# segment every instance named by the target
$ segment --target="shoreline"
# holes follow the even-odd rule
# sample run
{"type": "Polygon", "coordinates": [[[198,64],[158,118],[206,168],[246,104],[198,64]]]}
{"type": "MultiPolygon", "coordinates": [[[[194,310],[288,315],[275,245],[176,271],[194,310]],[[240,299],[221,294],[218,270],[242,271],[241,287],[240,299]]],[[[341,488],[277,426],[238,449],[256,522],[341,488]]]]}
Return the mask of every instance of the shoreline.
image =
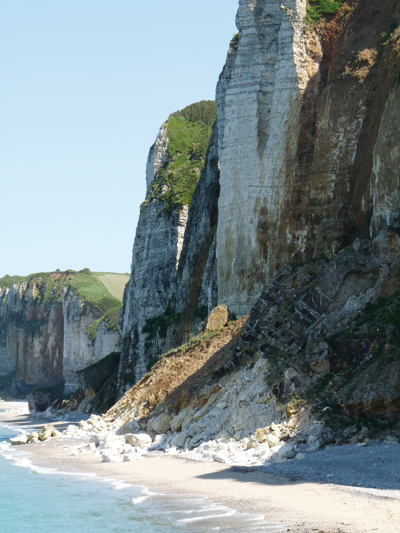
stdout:
{"type": "MultiPolygon", "coordinates": [[[[158,493],[173,495],[193,494],[206,496],[211,500],[243,513],[260,514],[265,516],[266,525],[279,523],[286,524],[285,530],[294,533],[307,533],[313,531],[328,533],[366,533],[375,531],[379,533],[398,533],[400,518],[400,501],[377,496],[353,488],[299,480],[294,481],[287,477],[213,462],[194,461],[186,458],[170,456],[148,456],[143,460],[119,463],[106,463],[98,456],[94,456],[89,452],[70,457],[62,447],[66,445],[76,445],[79,441],[54,438],[41,443],[18,446],[19,450],[25,452],[36,466],[57,468],[61,472],[83,472],[116,479],[135,485],[140,485],[158,493]]],[[[49,422],[62,431],[70,423],[75,424],[76,420],[69,422],[35,418],[25,414],[0,412],[0,423],[29,428],[40,428],[49,422]]],[[[1,402],[0,409],[19,409],[14,402],[1,402]]],[[[377,492],[383,496],[385,491],[377,492]]]]}

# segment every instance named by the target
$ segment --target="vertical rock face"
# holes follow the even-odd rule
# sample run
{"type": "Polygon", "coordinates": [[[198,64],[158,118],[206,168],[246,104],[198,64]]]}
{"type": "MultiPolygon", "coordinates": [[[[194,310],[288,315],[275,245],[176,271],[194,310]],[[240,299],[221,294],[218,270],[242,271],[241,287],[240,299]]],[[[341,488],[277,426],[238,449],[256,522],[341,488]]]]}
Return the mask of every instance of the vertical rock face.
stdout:
{"type": "Polygon", "coordinates": [[[306,54],[302,31],[305,12],[305,1],[285,2],[288,11],[281,8],[281,1],[255,1],[241,0],[237,20],[240,38],[234,64],[229,66],[230,78],[218,102],[224,107],[217,121],[221,132],[220,159],[221,169],[217,250],[219,299],[237,314],[245,314],[262,289],[268,276],[277,269],[277,263],[288,258],[287,243],[276,243],[276,238],[282,230],[284,201],[295,170],[293,163],[296,155],[300,127],[301,93],[298,79],[307,75],[300,65],[306,54]]]}
{"type": "Polygon", "coordinates": [[[227,66],[224,86],[217,96],[220,164],[221,171],[217,247],[219,303],[225,304],[238,315],[247,313],[269,278],[288,261],[299,262],[314,256],[331,255],[351,243],[358,231],[377,233],[385,224],[397,224],[399,171],[398,162],[399,53],[399,5],[395,0],[378,5],[371,0],[354,1],[354,11],[343,10],[326,18],[312,30],[305,22],[306,0],[240,0],[237,18],[239,37],[237,55],[227,66]]]}
{"type": "Polygon", "coordinates": [[[105,322],[101,322],[97,328],[96,336],[93,340],[88,333],[88,329],[101,315],[98,311],[86,302],[78,299],[70,289],[64,293],[62,297],[63,334],[64,332],[62,365],[63,369],[63,380],[65,384],[65,393],[70,393],[75,391],[78,385],[76,372],[93,364],[112,352],[117,350],[116,346],[120,339],[120,335],[118,331],[112,330],[108,330],[105,322]]]}
{"type": "Polygon", "coordinates": [[[169,160],[167,148],[168,148],[168,139],[166,131],[166,127],[164,123],[160,129],[159,133],[153,146],[150,148],[147,162],[146,171],[146,192],[148,193],[150,186],[153,181],[156,174],[162,168],[163,164],[168,163],[169,160]]]}
{"type": "Polygon", "coordinates": [[[19,396],[27,394],[33,386],[39,383],[45,386],[53,386],[63,381],[63,323],[62,306],[57,302],[52,303],[46,309],[36,304],[37,290],[35,285],[28,286],[28,282],[20,285],[14,284],[7,288],[3,287],[0,292],[0,378],[6,387],[10,387],[11,394],[19,396]]]}
{"type": "Polygon", "coordinates": [[[217,221],[218,180],[219,176],[216,129],[210,134],[215,117],[215,104],[211,102],[200,102],[172,115],[162,127],[149,153],[146,177],[148,195],[142,207],[133,248],[131,280],[125,291],[120,321],[120,329],[123,340],[120,368],[119,388],[124,389],[132,385],[146,373],[162,353],[185,341],[195,325],[200,323],[202,313],[207,314],[208,304],[216,301],[216,272],[213,240],[217,221]]]}
{"type": "Polygon", "coordinates": [[[19,283],[12,283],[7,287],[0,287],[0,388],[15,396],[24,396],[37,387],[58,387],[68,393],[75,391],[77,387],[76,372],[98,361],[110,353],[117,350],[116,346],[120,339],[120,333],[105,318],[101,309],[79,297],[66,282],[72,276],[68,273],[53,273],[44,275],[30,276],[30,280],[19,283]]]}
{"type": "Polygon", "coordinates": [[[153,357],[145,343],[153,339],[157,345],[153,347],[151,353],[157,350],[161,353],[168,350],[172,333],[163,330],[161,337],[157,333],[158,324],[155,317],[161,317],[168,308],[173,320],[175,313],[169,305],[174,300],[176,287],[176,278],[182,244],[182,238],[187,222],[188,211],[186,206],[170,214],[163,211],[164,205],[161,199],[155,199],[141,212],[133,248],[131,280],[125,291],[123,303],[123,308],[120,319],[120,330],[124,341],[121,362],[121,375],[131,384],[133,379],[132,372],[137,380],[147,372],[147,366],[153,357]],[[153,320],[154,324],[147,322],[153,320]]]}

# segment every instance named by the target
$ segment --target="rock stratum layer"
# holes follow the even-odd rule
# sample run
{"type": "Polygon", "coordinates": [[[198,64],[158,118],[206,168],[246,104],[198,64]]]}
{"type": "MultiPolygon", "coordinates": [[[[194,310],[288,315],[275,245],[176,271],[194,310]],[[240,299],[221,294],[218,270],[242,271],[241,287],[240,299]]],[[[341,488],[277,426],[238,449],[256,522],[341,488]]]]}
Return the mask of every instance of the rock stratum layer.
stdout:
{"type": "Polygon", "coordinates": [[[332,9],[317,0],[240,0],[237,18],[238,34],[231,42],[226,63],[217,85],[216,96],[217,114],[204,164],[192,197],[194,180],[190,180],[190,195],[180,194],[179,202],[170,201],[175,187],[168,179],[168,172],[172,171],[168,123],[162,127],[148,158],[147,179],[148,195],[140,218],[134,246],[131,283],[125,295],[120,327],[124,341],[120,371],[120,388],[138,381],[163,352],[188,340],[215,304],[224,305],[237,317],[249,312],[267,283],[287,263],[299,264],[311,258],[330,258],[359,238],[373,238],[386,226],[399,227],[400,131],[398,127],[400,104],[400,8],[397,0],[377,3],[373,0],[338,1],[332,9]]]}
{"type": "Polygon", "coordinates": [[[115,351],[120,338],[116,323],[121,305],[120,301],[111,295],[97,277],[86,269],[80,272],[58,272],[32,275],[27,278],[2,278],[0,285],[0,383],[2,390],[16,397],[23,397],[36,388],[58,388],[60,393],[69,393],[75,391],[78,385],[76,372],[100,360],[110,353],[115,351]]]}

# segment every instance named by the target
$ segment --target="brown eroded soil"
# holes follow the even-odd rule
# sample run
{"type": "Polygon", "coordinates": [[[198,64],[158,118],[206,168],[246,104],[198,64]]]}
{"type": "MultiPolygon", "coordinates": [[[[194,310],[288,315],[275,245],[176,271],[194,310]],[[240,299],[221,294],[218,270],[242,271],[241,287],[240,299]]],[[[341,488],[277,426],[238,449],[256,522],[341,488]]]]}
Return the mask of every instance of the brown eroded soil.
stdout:
{"type": "Polygon", "coordinates": [[[129,418],[129,414],[136,411],[136,416],[146,417],[155,408],[158,403],[173,407],[177,410],[183,409],[196,392],[205,385],[210,378],[214,369],[230,358],[248,317],[245,316],[222,330],[207,337],[197,343],[196,341],[185,349],[179,349],[173,350],[163,356],[153,367],[151,372],[145,376],[131,389],[123,397],[108,413],[108,418],[113,419],[122,416],[129,418]]]}

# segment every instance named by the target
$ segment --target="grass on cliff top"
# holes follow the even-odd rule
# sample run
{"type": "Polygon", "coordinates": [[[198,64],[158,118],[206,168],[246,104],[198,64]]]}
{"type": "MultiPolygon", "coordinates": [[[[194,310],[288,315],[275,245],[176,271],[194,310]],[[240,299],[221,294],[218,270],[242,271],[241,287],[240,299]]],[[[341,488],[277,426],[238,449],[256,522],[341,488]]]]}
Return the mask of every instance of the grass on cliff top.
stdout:
{"type": "Polygon", "coordinates": [[[323,16],[337,13],[341,8],[345,0],[307,0],[307,21],[312,24],[319,21],[323,16]]]}
{"type": "Polygon", "coordinates": [[[202,170],[204,166],[204,161],[210,138],[212,126],[216,118],[216,105],[214,101],[204,101],[191,105],[171,115],[166,123],[167,128],[169,161],[160,169],[151,185],[146,199],[141,206],[141,210],[145,209],[151,199],[157,198],[162,200],[165,205],[165,211],[171,214],[176,209],[185,205],[189,205],[202,170]]]}
{"type": "Polygon", "coordinates": [[[95,272],[94,274],[96,275],[110,293],[113,296],[122,301],[123,295],[124,290],[127,283],[129,282],[130,276],[128,273],[123,274],[115,273],[95,272]]]}
{"type": "MultiPolygon", "coordinates": [[[[9,286],[14,283],[20,284],[26,282],[30,285],[34,283],[39,291],[35,299],[37,304],[43,305],[57,301],[61,302],[61,297],[64,290],[70,288],[80,300],[84,300],[97,309],[103,315],[89,328],[88,332],[91,338],[95,338],[98,324],[102,321],[107,322],[107,326],[111,329],[117,329],[120,310],[122,306],[122,302],[108,291],[104,283],[100,281],[99,276],[87,269],[84,269],[78,272],[71,270],[63,272],[57,271],[56,272],[32,274],[26,277],[16,276],[6,276],[0,279],[0,287],[9,286]]],[[[127,275],[124,276],[123,280],[124,282],[127,275]]]]}

